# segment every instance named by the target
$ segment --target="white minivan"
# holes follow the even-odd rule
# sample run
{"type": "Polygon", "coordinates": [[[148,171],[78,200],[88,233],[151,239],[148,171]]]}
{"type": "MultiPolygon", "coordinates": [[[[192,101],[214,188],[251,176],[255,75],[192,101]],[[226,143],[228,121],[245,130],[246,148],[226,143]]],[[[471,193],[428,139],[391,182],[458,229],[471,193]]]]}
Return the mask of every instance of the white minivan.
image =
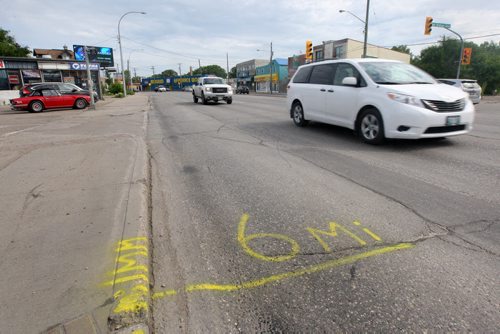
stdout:
{"type": "Polygon", "coordinates": [[[453,136],[468,133],[472,128],[474,117],[474,107],[467,93],[457,88],[439,83],[430,75],[414,66],[399,61],[363,58],[365,59],[354,59],[330,60],[300,66],[288,85],[287,106],[291,117],[296,125],[302,127],[310,121],[316,121],[350,128],[359,133],[365,142],[378,145],[387,138],[415,139],[453,136]]]}

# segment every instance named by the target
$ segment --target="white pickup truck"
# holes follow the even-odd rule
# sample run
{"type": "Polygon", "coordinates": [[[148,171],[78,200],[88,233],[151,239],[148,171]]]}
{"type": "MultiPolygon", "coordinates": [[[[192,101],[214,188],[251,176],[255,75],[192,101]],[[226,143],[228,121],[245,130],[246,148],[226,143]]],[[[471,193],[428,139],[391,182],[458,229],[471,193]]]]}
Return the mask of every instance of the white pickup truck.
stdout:
{"type": "Polygon", "coordinates": [[[225,84],[223,79],[219,77],[214,77],[199,77],[197,84],[193,88],[192,94],[194,103],[198,103],[198,99],[201,99],[202,103],[206,104],[210,101],[215,101],[224,100],[228,104],[232,104],[232,98],[233,94],[232,87],[229,85],[225,84]]]}

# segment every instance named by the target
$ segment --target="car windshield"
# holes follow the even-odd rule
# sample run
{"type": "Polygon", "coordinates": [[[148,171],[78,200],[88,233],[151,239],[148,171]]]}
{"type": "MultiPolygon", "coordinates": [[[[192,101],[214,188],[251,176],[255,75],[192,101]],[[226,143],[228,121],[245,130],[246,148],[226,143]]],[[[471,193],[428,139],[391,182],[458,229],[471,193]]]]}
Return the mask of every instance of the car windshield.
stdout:
{"type": "Polygon", "coordinates": [[[208,78],[203,80],[204,84],[224,84],[223,80],[220,78],[208,78]]]}
{"type": "Polygon", "coordinates": [[[394,85],[415,84],[432,84],[436,83],[435,79],[425,72],[412,65],[403,63],[387,62],[361,62],[360,65],[375,83],[380,84],[394,85]]]}

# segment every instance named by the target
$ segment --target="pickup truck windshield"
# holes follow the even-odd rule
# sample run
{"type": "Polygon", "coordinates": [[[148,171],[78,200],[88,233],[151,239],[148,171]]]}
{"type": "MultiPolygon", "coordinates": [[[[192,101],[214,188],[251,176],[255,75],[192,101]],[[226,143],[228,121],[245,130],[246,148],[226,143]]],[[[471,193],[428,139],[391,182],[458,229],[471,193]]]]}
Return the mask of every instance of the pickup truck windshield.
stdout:
{"type": "Polygon", "coordinates": [[[223,80],[220,78],[206,78],[208,79],[204,79],[203,82],[205,84],[224,84],[223,80]]]}

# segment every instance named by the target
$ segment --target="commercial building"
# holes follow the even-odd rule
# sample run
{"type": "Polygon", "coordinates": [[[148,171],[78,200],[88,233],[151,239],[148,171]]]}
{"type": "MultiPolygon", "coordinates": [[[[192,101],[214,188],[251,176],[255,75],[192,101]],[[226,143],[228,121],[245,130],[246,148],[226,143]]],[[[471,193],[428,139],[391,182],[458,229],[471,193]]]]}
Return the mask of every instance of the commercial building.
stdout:
{"type": "Polygon", "coordinates": [[[288,63],[287,59],[282,58],[278,58],[273,60],[272,65],[268,64],[256,68],[256,74],[254,78],[256,85],[256,92],[269,93],[270,87],[270,82],[272,79],[272,92],[277,92],[286,93],[286,86],[288,82],[288,63]]]}
{"type": "MultiPolygon", "coordinates": [[[[326,59],[362,58],[364,44],[363,42],[347,38],[347,39],[332,41],[325,41],[321,44],[313,47],[313,61],[318,61],[326,59]]],[[[366,58],[378,58],[396,60],[401,61],[406,63],[410,63],[410,55],[382,47],[369,44],[367,44],[367,53],[366,58]]]]}
{"type": "MultiPolygon", "coordinates": [[[[343,59],[362,58],[364,44],[363,42],[351,39],[341,39],[343,40],[329,41],[325,41],[320,44],[313,47],[313,61],[320,61],[328,59],[343,59]]],[[[410,63],[410,55],[408,54],[369,44],[367,44],[367,58],[378,58],[396,60],[401,61],[406,63],[410,63]]],[[[299,66],[306,63],[305,55],[288,57],[288,72],[289,78],[291,78],[299,66]]]]}
{"type": "Polygon", "coordinates": [[[237,75],[236,82],[237,86],[247,86],[250,90],[255,91],[256,87],[255,86],[254,76],[256,75],[256,67],[263,66],[269,64],[269,60],[259,59],[253,59],[248,61],[243,62],[236,65],[236,77],[237,75]]]}

